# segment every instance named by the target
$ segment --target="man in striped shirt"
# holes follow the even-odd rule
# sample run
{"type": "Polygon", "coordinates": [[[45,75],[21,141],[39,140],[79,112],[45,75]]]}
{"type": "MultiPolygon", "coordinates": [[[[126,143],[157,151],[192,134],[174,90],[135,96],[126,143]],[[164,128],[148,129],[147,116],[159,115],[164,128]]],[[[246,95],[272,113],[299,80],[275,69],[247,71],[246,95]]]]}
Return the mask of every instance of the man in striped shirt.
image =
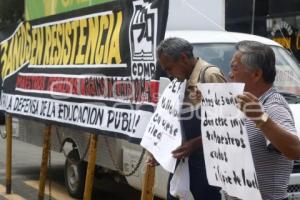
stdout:
{"type": "MultiPolygon", "coordinates": [[[[275,54],[269,46],[253,41],[241,41],[236,46],[236,50],[231,62],[231,68],[230,79],[235,82],[241,82],[245,83],[245,92],[236,98],[240,104],[240,108],[245,114],[247,118],[246,125],[258,181],[259,187],[263,200],[288,200],[287,187],[290,173],[292,172],[293,160],[299,158],[299,140],[297,136],[292,114],[285,99],[277,92],[273,85],[276,76],[275,63],[275,54]]],[[[237,199],[227,195],[227,199],[237,199]]]]}

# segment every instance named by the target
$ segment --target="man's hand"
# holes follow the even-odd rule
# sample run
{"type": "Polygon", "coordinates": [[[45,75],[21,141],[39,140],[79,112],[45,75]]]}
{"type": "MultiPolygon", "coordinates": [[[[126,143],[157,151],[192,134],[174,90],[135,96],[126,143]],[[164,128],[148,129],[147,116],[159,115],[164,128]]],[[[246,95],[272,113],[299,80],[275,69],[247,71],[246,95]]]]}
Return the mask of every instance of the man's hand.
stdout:
{"type": "Polygon", "coordinates": [[[158,166],[159,164],[151,153],[148,152],[147,161],[146,159],[146,164],[152,167],[158,166]]]}
{"type": "Polygon", "coordinates": [[[194,151],[201,146],[202,143],[201,136],[194,138],[184,142],[182,145],[173,151],[172,152],[174,158],[180,159],[186,157],[187,157],[194,151]]]}
{"type": "Polygon", "coordinates": [[[194,103],[196,104],[201,102],[202,95],[200,91],[198,90],[197,86],[190,86],[186,89],[185,94],[185,101],[194,103]]]}
{"type": "Polygon", "coordinates": [[[256,97],[252,94],[248,92],[244,92],[243,95],[238,95],[237,97],[237,101],[240,105],[240,110],[245,113],[246,116],[250,119],[254,121],[258,120],[263,113],[262,107],[257,97],[256,97]]]}

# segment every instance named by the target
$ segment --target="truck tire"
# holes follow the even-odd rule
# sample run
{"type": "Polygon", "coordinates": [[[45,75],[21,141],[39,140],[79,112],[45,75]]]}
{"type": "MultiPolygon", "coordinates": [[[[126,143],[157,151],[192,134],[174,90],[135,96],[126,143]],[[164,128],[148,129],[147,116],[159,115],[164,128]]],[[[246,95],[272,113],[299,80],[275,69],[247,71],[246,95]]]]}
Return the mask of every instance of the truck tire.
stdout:
{"type": "Polygon", "coordinates": [[[80,157],[78,152],[76,149],[72,149],[74,150],[70,151],[65,162],[64,173],[65,181],[65,185],[69,193],[72,197],[82,199],[84,191],[85,181],[86,175],[87,163],[83,161],[80,161],[80,157]]]}

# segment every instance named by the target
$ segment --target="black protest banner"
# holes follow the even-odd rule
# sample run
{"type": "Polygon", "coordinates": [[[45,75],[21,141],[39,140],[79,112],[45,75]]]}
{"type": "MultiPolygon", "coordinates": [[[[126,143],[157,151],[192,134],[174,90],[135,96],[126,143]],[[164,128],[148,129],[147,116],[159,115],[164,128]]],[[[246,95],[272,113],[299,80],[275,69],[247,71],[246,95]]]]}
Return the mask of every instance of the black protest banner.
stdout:
{"type": "Polygon", "coordinates": [[[0,60],[2,92],[1,97],[1,108],[7,112],[22,117],[27,117],[58,124],[66,126],[70,126],[93,132],[139,141],[143,134],[147,121],[151,116],[158,97],[158,83],[156,75],[156,45],[164,38],[168,12],[168,0],[126,0],[122,1],[115,1],[35,20],[22,22],[11,36],[0,43],[0,60]]]}

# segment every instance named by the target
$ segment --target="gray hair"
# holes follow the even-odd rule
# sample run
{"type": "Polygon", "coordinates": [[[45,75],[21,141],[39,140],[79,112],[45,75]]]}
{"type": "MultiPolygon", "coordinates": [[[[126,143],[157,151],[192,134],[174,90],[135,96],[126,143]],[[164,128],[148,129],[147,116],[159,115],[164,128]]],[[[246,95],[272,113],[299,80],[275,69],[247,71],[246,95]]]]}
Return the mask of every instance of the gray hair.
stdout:
{"type": "Polygon", "coordinates": [[[168,38],[160,42],[160,43],[157,47],[156,51],[158,60],[159,60],[159,58],[163,53],[169,56],[174,60],[178,60],[181,54],[184,53],[188,58],[192,58],[194,57],[193,52],[193,47],[187,40],[180,38],[174,37],[170,37],[172,38],[168,38]]]}
{"type": "Polygon", "coordinates": [[[275,63],[275,55],[272,49],[267,45],[254,41],[242,41],[236,44],[236,49],[242,54],[241,59],[241,63],[246,66],[249,70],[253,70],[259,68],[262,70],[263,74],[263,79],[268,83],[273,83],[275,79],[276,74],[275,63]]]}

